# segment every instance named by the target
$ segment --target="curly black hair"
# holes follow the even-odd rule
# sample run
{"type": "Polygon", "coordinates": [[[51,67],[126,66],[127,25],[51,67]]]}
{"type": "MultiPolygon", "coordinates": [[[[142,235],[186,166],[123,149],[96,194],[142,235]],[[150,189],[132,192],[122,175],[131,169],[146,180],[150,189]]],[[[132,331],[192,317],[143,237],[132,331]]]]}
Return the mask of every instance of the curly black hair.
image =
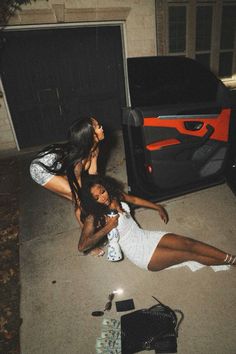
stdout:
{"type": "Polygon", "coordinates": [[[90,175],[82,176],[82,185],[80,202],[81,212],[81,216],[80,216],[82,223],[83,223],[88,215],[92,215],[94,218],[94,223],[95,227],[104,226],[105,224],[105,217],[109,212],[108,206],[98,203],[93,197],[91,193],[91,188],[96,185],[100,185],[104,187],[108,193],[111,200],[116,199],[120,204],[123,199],[123,186],[120,182],[109,176],[90,175]]]}

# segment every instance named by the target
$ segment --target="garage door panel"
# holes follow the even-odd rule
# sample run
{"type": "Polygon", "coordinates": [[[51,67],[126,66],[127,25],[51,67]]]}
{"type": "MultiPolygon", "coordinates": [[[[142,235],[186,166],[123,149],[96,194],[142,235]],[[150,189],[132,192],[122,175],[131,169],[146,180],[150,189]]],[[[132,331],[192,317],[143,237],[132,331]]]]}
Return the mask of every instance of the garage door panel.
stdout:
{"type": "Polygon", "coordinates": [[[1,62],[1,75],[11,116],[20,148],[54,142],[65,138],[65,132],[74,120],[78,118],[80,114],[86,115],[95,114],[101,123],[106,125],[111,129],[119,129],[121,125],[121,107],[125,105],[125,92],[121,35],[120,26],[106,26],[94,27],[88,27],[9,31],[4,31],[5,45],[1,62]]]}

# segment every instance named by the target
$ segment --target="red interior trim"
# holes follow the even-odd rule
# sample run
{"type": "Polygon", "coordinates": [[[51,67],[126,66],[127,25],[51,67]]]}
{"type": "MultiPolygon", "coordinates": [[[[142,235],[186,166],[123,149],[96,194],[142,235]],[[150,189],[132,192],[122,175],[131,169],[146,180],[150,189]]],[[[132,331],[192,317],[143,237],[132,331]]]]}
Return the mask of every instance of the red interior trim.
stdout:
{"type": "Polygon", "coordinates": [[[163,140],[152,143],[146,146],[146,148],[150,151],[158,150],[162,148],[163,147],[173,145],[180,144],[180,141],[177,139],[165,139],[167,140],[163,140]]]}
{"type": "Polygon", "coordinates": [[[160,119],[152,117],[144,118],[144,127],[152,126],[153,127],[168,127],[178,129],[179,133],[189,135],[195,136],[202,137],[207,133],[206,125],[208,124],[214,127],[215,131],[211,136],[210,139],[214,139],[219,141],[223,141],[227,142],[229,133],[229,123],[230,119],[231,109],[227,108],[228,109],[222,109],[221,113],[215,118],[195,118],[193,119],[204,123],[202,128],[196,131],[192,131],[185,129],[184,124],[185,121],[189,121],[190,120],[185,118],[181,119],[160,119]]]}

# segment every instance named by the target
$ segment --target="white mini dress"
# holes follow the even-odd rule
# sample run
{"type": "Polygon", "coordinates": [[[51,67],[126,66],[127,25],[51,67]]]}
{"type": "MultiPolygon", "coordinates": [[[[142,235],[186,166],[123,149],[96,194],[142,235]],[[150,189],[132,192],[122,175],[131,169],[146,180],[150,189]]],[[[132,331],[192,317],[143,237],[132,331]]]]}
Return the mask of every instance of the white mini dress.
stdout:
{"type": "Polygon", "coordinates": [[[118,226],[117,226],[119,233],[120,238],[119,241],[120,246],[125,256],[132,262],[141,268],[147,269],[148,265],[155,250],[159,242],[164,235],[169,232],[163,231],[150,231],[141,229],[132,217],[130,213],[130,208],[126,203],[122,202],[122,208],[124,211],[123,213],[119,213],[118,226]]]}

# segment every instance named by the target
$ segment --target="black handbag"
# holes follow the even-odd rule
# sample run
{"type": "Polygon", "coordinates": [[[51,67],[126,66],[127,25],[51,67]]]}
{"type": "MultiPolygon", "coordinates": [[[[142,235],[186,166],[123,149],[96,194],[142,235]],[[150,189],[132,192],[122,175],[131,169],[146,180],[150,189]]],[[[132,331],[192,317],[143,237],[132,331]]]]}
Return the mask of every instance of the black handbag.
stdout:
{"type": "Polygon", "coordinates": [[[143,309],[131,312],[131,313],[121,316],[121,340],[122,354],[130,354],[139,352],[145,350],[155,350],[155,353],[177,353],[177,339],[179,326],[184,317],[183,313],[179,310],[173,310],[159,301],[159,300],[153,297],[159,304],[155,305],[148,309],[143,309]],[[180,319],[177,318],[177,312],[180,316],[180,319]]]}

